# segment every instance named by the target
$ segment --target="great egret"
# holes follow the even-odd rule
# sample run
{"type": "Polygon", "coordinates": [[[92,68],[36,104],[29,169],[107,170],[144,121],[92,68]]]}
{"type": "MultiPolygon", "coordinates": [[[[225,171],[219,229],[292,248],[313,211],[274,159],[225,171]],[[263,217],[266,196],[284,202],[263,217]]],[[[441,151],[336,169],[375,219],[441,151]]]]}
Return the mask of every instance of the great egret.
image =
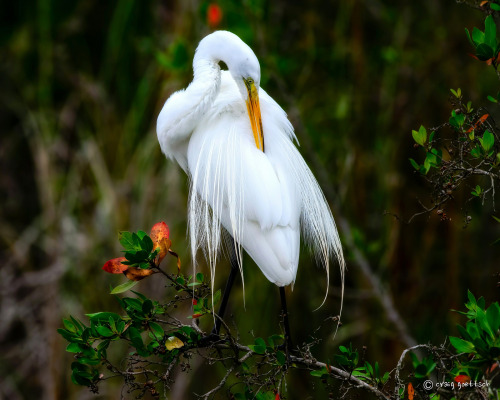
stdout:
{"type": "MultiPolygon", "coordinates": [[[[253,51],[238,36],[226,31],[216,31],[200,41],[193,60],[194,78],[188,87],[171,95],[160,112],[157,123],[158,139],[164,154],[178,163],[190,178],[190,191],[188,219],[193,261],[199,248],[203,249],[210,265],[213,283],[218,252],[221,242],[221,225],[233,236],[235,250],[233,264],[219,314],[222,317],[235,272],[239,269],[243,279],[241,246],[247,252],[268,279],[279,287],[285,316],[286,312],[284,286],[294,284],[298,267],[300,231],[326,269],[327,283],[329,279],[329,265],[331,257],[338,260],[343,285],[344,262],[341,244],[331,212],[318,183],[293,143],[296,138],[292,126],[283,110],[260,86],[260,65],[253,51]],[[221,71],[219,64],[222,60],[227,66],[229,71],[221,71]]],[[[285,330],[289,340],[288,321],[285,317],[285,330]]],[[[221,326],[216,320],[216,334],[221,326]]]]}

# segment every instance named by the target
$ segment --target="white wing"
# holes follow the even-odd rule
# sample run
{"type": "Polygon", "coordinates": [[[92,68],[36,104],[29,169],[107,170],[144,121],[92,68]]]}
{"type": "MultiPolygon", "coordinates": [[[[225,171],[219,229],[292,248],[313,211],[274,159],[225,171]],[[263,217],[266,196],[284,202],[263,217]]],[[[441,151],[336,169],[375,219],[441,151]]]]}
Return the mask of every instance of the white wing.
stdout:
{"type": "MultiPolygon", "coordinates": [[[[191,180],[189,207],[189,226],[193,260],[198,248],[202,248],[210,264],[213,281],[221,237],[221,223],[240,245],[246,250],[270,281],[282,286],[293,283],[296,276],[300,243],[300,229],[305,240],[314,249],[318,259],[325,266],[329,280],[329,261],[334,255],[339,263],[343,283],[344,261],[339,238],[331,212],[322,192],[308,167],[293,143],[295,137],[293,129],[284,112],[262,88],[259,93],[266,153],[259,151],[255,144],[245,103],[230,73],[223,71],[219,82],[218,71],[209,69],[214,78],[204,80],[212,83],[208,91],[218,95],[212,104],[194,101],[200,117],[192,118],[187,115],[178,116],[178,108],[184,108],[194,98],[181,91],[176,93],[166,103],[158,119],[158,135],[162,149],[166,155],[177,160],[184,170],[189,173],[191,180]]],[[[199,89],[193,80],[191,92],[197,93],[199,89]]],[[[239,264],[241,269],[241,249],[239,249],[239,264]]]]}
{"type": "MultiPolygon", "coordinates": [[[[254,260],[271,282],[283,286],[293,282],[297,271],[300,237],[300,209],[298,188],[287,172],[287,154],[272,136],[281,136],[293,148],[287,133],[274,118],[265,111],[276,104],[261,90],[260,95],[266,153],[256,148],[245,104],[230,74],[223,73],[220,93],[212,107],[192,134],[187,153],[188,166],[192,181],[192,191],[190,205],[191,242],[207,245],[209,262],[214,266],[220,234],[218,219],[254,260]]],[[[278,108],[279,114],[285,114],[278,108]]]]}

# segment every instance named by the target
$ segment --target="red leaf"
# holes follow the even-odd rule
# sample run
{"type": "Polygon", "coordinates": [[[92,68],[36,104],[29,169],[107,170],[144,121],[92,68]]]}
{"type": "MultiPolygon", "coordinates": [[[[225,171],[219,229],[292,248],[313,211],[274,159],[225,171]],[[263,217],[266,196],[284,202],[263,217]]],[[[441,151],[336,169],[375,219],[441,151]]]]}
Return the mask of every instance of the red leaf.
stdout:
{"type": "Polygon", "coordinates": [[[193,313],[192,318],[198,318],[202,316],[204,314],[198,313],[194,314],[193,313]]]}
{"type": "Polygon", "coordinates": [[[409,400],[413,400],[414,398],[414,389],[412,384],[411,381],[408,385],[408,390],[407,388],[408,394],[408,398],[409,400]]]}
{"type": "Polygon", "coordinates": [[[486,374],[491,374],[498,366],[498,362],[493,363],[486,371],[486,374]]]}
{"type": "Polygon", "coordinates": [[[197,303],[198,303],[196,299],[192,299],[192,303],[193,305],[197,305],[197,303]]]}
{"type": "Polygon", "coordinates": [[[275,400],[280,400],[280,396],[278,392],[275,397],[275,400]]]}
{"type": "Polygon", "coordinates": [[[150,235],[154,245],[154,250],[159,249],[157,264],[159,265],[170,249],[171,243],[169,239],[169,229],[166,223],[162,221],[162,222],[157,223],[152,227],[150,235]]]}
{"type": "Polygon", "coordinates": [[[139,281],[157,272],[151,269],[143,269],[134,267],[130,267],[125,271],[124,272],[125,276],[130,280],[135,281],[139,281]]]}
{"type": "Polygon", "coordinates": [[[173,256],[177,258],[177,262],[178,274],[180,274],[181,262],[180,258],[177,253],[176,253],[171,250],[167,251],[173,256]]]}
{"type": "Polygon", "coordinates": [[[484,114],[478,119],[472,127],[468,129],[466,133],[470,133],[473,130],[477,129],[477,127],[481,125],[486,121],[489,116],[489,114],[484,114]]]}
{"type": "Polygon", "coordinates": [[[458,383],[467,383],[471,381],[471,378],[469,376],[465,375],[458,375],[453,379],[458,383]]]}
{"type": "Polygon", "coordinates": [[[126,257],[120,257],[118,258],[112,259],[106,262],[102,268],[106,272],[115,274],[119,274],[127,270],[129,266],[122,264],[122,261],[126,261],[126,257]]]}
{"type": "Polygon", "coordinates": [[[212,3],[208,6],[207,13],[207,22],[209,26],[213,29],[217,27],[220,23],[222,20],[223,13],[221,7],[216,4],[212,3]]]}

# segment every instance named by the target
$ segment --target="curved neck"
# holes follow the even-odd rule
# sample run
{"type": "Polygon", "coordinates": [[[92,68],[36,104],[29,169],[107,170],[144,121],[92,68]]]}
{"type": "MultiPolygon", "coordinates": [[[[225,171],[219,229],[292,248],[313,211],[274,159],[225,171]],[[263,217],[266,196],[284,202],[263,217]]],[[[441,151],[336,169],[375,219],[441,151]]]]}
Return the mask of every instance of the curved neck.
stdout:
{"type": "Polygon", "coordinates": [[[191,100],[192,108],[190,113],[190,117],[195,119],[204,115],[214,101],[219,92],[221,80],[221,71],[218,62],[219,60],[195,57],[193,61],[194,78],[190,85],[186,88],[186,92],[191,100]]]}

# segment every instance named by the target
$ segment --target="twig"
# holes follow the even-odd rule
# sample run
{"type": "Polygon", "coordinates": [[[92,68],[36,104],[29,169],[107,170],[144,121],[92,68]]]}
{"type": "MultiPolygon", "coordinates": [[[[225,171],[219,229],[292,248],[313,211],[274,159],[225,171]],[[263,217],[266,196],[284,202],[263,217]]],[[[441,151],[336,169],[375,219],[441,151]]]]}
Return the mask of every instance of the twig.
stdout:
{"type": "Polygon", "coordinates": [[[399,391],[400,387],[404,386],[400,379],[400,372],[402,368],[404,359],[407,353],[414,350],[424,348],[431,348],[431,346],[426,344],[422,344],[424,345],[416,345],[406,349],[403,351],[398,361],[395,373],[395,384],[394,395],[397,396],[399,391]]]}
{"type": "Polygon", "coordinates": [[[250,349],[245,355],[238,360],[238,364],[235,364],[230,367],[227,371],[225,375],[217,386],[212,389],[208,392],[203,395],[199,396],[199,397],[203,399],[207,399],[213,394],[220,390],[225,384],[228,378],[237,366],[245,361],[252,356],[253,353],[250,349]]]}
{"type": "Polygon", "coordinates": [[[376,396],[381,399],[390,400],[390,396],[385,394],[377,388],[357,378],[350,373],[341,369],[334,367],[318,361],[301,358],[291,355],[291,361],[295,363],[301,364],[309,367],[315,369],[329,368],[330,372],[337,376],[346,380],[354,384],[356,388],[360,388],[368,391],[372,393],[376,396]]]}

